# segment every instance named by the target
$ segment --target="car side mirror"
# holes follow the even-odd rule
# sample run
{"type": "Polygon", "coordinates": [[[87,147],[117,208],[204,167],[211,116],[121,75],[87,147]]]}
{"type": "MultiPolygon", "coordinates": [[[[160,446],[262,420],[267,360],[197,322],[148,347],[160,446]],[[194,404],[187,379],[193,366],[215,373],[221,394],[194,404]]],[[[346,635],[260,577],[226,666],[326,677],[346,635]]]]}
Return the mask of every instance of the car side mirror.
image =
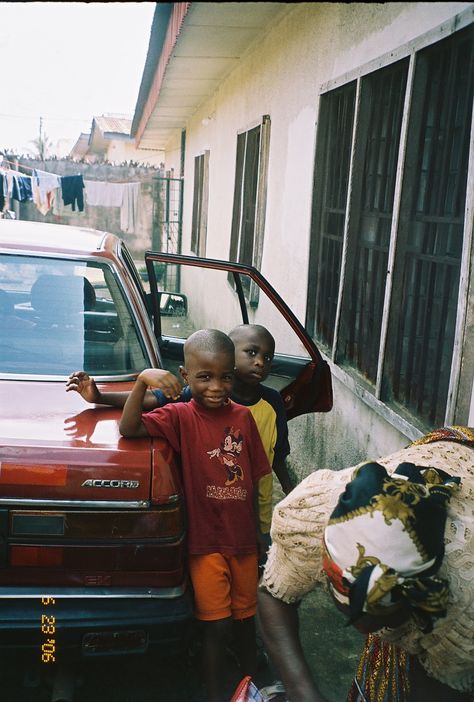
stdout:
{"type": "Polygon", "coordinates": [[[165,291],[160,291],[159,294],[160,314],[167,316],[186,316],[188,310],[187,299],[186,295],[165,291]]]}

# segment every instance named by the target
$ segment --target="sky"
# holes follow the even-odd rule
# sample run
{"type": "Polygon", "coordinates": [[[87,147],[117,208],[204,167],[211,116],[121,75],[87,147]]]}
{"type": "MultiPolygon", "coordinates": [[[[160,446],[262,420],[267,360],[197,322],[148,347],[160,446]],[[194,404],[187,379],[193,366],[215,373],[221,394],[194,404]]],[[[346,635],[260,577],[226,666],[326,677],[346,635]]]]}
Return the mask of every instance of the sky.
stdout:
{"type": "Polygon", "coordinates": [[[36,151],[30,141],[38,137],[41,117],[44,133],[56,147],[58,154],[72,147],[81,132],[89,132],[93,116],[111,114],[133,117],[147,52],[155,4],[151,2],[0,2],[0,64],[3,68],[0,83],[0,151],[7,149],[20,155],[36,151]]]}

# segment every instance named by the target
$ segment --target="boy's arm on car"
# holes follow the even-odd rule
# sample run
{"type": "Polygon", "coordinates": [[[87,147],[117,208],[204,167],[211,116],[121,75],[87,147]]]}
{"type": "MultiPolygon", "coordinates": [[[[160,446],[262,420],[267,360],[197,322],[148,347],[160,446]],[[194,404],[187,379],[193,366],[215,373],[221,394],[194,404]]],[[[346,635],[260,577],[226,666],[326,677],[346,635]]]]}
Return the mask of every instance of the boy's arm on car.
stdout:
{"type": "Polygon", "coordinates": [[[160,369],[149,368],[144,370],[138,375],[135,384],[126,401],[123,410],[119,426],[120,433],[127,438],[150,436],[142,421],[143,405],[144,398],[148,387],[158,387],[161,381],[160,369]]]}
{"type": "MultiPolygon", "coordinates": [[[[129,394],[128,392],[101,392],[98,387],[94,379],[84,371],[76,371],[71,374],[66,383],[66,391],[74,390],[80,394],[86,402],[97,404],[102,404],[122,408],[125,404],[129,394]]],[[[177,378],[171,372],[161,369],[153,369],[157,373],[154,387],[159,388],[165,397],[171,399],[177,399],[181,392],[181,386],[177,378]]],[[[142,410],[149,411],[160,406],[160,402],[151,390],[147,390],[143,398],[142,410]]]]}

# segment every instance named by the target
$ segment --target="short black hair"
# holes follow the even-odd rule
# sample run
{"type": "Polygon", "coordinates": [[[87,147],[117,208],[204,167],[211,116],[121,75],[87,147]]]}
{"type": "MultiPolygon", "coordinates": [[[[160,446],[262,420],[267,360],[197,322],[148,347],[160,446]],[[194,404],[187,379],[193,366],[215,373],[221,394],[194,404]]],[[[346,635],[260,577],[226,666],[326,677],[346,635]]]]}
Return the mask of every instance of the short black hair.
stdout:
{"type": "Polygon", "coordinates": [[[195,352],[204,352],[208,353],[230,355],[233,359],[235,356],[235,349],[234,344],[230,337],[222,331],[214,329],[203,329],[195,332],[188,337],[184,344],[183,350],[185,363],[186,363],[186,355],[195,352]]]}
{"type": "Polygon", "coordinates": [[[268,339],[273,345],[275,348],[275,340],[271,333],[269,332],[267,328],[261,325],[257,324],[242,324],[233,328],[229,333],[229,337],[232,339],[237,338],[242,331],[255,331],[263,336],[267,337],[268,339]]]}

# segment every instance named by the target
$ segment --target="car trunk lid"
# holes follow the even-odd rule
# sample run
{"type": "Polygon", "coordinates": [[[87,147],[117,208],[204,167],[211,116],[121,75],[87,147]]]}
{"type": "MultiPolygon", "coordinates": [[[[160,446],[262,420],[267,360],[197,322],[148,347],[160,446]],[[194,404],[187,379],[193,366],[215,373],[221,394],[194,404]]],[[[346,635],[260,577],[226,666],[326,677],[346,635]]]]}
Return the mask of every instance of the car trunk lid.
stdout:
{"type": "MultiPolygon", "coordinates": [[[[0,586],[38,587],[113,588],[167,588],[180,586],[184,577],[184,548],[185,530],[183,504],[172,451],[162,440],[140,439],[123,439],[118,430],[120,409],[88,406],[76,392],[66,393],[64,383],[37,382],[32,393],[31,383],[0,380],[0,546],[0,586]]],[[[112,390],[129,389],[121,385],[106,388],[112,390]]]]}
{"type": "Polygon", "coordinates": [[[87,406],[82,398],[73,392],[66,393],[63,383],[38,382],[32,394],[30,384],[0,380],[0,498],[81,501],[143,502],[150,499],[151,473],[151,443],[149,439],[126,440],[120,436],[118,428],[120,410],[115,408],[87,406]]]}

